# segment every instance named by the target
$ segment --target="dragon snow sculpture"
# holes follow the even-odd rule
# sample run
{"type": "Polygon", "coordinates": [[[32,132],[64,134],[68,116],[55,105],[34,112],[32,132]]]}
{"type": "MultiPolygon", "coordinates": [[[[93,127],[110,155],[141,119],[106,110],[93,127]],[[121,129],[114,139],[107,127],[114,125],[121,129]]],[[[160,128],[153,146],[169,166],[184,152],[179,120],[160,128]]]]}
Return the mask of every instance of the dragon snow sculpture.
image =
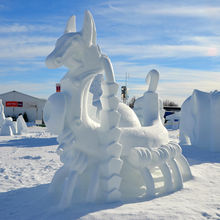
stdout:
{"type": "MultiPolygon", "coordinates": [[[[46,103],[44,111],[44,120],[48,128],[53,132],[57,134],[59,143],[58,152],[63,165],[55,174],[50,186],[49,190],[60,196],[59,205],[61,209],[68,207],[73,202],[117,201],[152,197],[182,189],[183,181],[191,179],[191,173],[187,162],[181,153],[181,149],[178,144],[169,142],[167,131],[161,122],[158,112],[158,98],[156,92],[157,82],[151,82],[148,91],[144,94],[144,99],[149,102],[149,109],[144,110],[144,118],[145,126],[142,127],[134,112],[130,109],[124,111],[136,120],[136,123],[128,123],[131,127],[119,127],[120,117],[119,101],[116,95],[118,87],[115,81],[113,69],[110,59],[102,54],[96,42],[96,32],[95,25],[91,13],[86,10],[83,27],[80,32],[76,32],[74,15],[68,20],[64,34],[57,40],[55,48],[45,61],[48,68],[57,68],[63,65],[70,69],[61,80],[62,92],[51,95],[46,103]],[[102,86],[103,93],[101,99],[102,107],[99,120],[93,121],[89,115],[88,106],[88,98],[89,88],[95,76],[100,72],[104,72],[105,81],[102,86]]],[[[153,70],[150,75],[158,75],[157,71],[153,70]]]]}

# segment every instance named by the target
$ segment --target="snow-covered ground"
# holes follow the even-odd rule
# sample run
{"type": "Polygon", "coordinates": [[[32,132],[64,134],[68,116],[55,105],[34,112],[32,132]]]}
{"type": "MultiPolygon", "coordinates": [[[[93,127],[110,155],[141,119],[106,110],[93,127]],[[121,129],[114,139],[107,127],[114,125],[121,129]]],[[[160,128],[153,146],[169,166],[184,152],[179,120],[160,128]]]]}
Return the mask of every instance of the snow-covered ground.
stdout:
{"type": "MultiPolygon", "coordinates": [[[[174,193],[167,196],[156,198],[152,200],[127,203],[93,204],[74,205],[70,208],[64,211],[57,210],[56,205],[56,199],[49,196],[47,192],[48,184],[51,180],[56,170],[62,165],[56,152],[57,144],[55,136],[50,134],[46,128],[36,127],[29,127],[29,133],[25,135],[11,137],[3,136],[0,137],[0,219],[5,220],[9,219],[13,220],[23,219],[60,219],[64,220],[69,219],[131,219],[193,219],[197,220],[204,219],[220,219],[220,153],[212,153],[188,146],[182,146],[184,154],[189,161],[194,178],[190,181],[184,183],[184,188],[180,191],[174,193]]],[[[169,131],[170,139],[178,141],[178,130],[173,131],[169,131]]]]}

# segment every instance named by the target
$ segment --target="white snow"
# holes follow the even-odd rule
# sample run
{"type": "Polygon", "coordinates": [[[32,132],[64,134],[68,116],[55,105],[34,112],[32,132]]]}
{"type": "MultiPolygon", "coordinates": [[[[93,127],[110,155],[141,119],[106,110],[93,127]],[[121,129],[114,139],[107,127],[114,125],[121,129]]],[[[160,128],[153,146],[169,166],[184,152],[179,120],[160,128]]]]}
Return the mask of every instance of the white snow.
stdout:
{"type": "Polygon", "coordinates": [[[192,95],[186,99],[182,106],[181,112],[180,129],[180,142],[183,144],[191,144],[198,147],[203,149],[207,149],[214,152],[220,152],[220,137],[219,133],[220,129],[220,119],[219,115],[220,111],[220,91],[209,92],[209,93],[198,90],[194,90],[192,95]]]}
{"type": "MultiPolygon", "coordinates": [[[[124,203],[94,204],[73,205],[69,208],[63,211],[58,211],[55,205],[57,198],[48,196],[48,186],[55,172],[62,165],[56,152],[58,145],[56,141],[56,137],[48,132],[47,129],[39,127],[28,127],[28,134],[20,136],[0,136],[0,219],[5,220],[9,220],[20,219],[24,220],[29,219],[35,220],[44,219],[50,220],[67,219],[123,219],[196,219],[220,219],[220,153],[214,153],[202,150],[198,148],[186,146],[183,147],[183,153],[189,161],[194,179],[184,183],[184,188],[177,192],[161,197],[146,201],[124,203]]],[[[169,135],[172,140],[178,141],[178,130],[169,131],[169,135]]]]}
{"type": "Polygon", "coordinates": [[[121,123],[126,127],[119,127],[120,112],[116,95],[118,87],[114,79],[114,73],[110,59],[101,53],[96,43],[96,33],[95,24],[90,12],[86,11],[82,31],[76,32],[74,15],[69,19],[63,36],[58,39],[55,49],[47,58],[46,63],[49,68],[57,68],[63,65],[70,69],[61,81],[62,92],[53,94],[48,100],[44,110],[44,120],[47,126],[57,137],[49,132],[46,128],[36,127],[26,128],[24,121],[20,120],[19,135],[0,137],[0,190],[0,219],[127,219],[220,219],[219,192],[219,153],[213,154],[194,147],[183,146],[183,152],[191,164],[194,178],[178,144],[178,131],[167,131],[160,120],[160,105],[156,91],[159,75],[156,70],[151,70],[145,82],[149,83],[148,91],[144,93],[143,99],[149,106],[143,106],[143,128],[130,108],[131,113],[123,107],[126,114],[121,123]],[[102,109],[95,123],[89,116],[88,109],[92,102],[92,98],[88,94],[92,81],[99,72],[105,72],[105,80],[102,84],[103,94],[101,98],[102,109]],[[183,189],[183,182],[187,181],[183,189]],[[60,157],[55,152],[57,151],[60,157]]]}
{"type": "Polygon", "coordinates": [[[137,117],[133,110],[125,104],[120,102],[118,107],[118,111],[120,114],[121,115],[119,123],[119,127],[141,127],[141,125],[138,118],[137,117]]]}

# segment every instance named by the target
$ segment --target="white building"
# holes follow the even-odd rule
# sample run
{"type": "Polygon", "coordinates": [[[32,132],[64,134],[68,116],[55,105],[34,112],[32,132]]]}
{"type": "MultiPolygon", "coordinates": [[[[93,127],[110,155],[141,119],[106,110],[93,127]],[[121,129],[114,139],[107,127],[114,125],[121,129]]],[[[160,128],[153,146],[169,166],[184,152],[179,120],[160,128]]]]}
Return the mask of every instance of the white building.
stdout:
{"type": "Polygon", "coordinates": [[[43,109],[46,102],[46,100],[45,99],[41,99],[28,95],[16,91],[13,91],[1,94],[0,95],[0,99],[2,99],[2,104],[3,102],[5,115],[7,117],[15,117],[17,118],[19,114],[23,114],[22,115],[26,112],[28,119],[29,122],[37,120],[42,120],[43,118],[43,109]]]}

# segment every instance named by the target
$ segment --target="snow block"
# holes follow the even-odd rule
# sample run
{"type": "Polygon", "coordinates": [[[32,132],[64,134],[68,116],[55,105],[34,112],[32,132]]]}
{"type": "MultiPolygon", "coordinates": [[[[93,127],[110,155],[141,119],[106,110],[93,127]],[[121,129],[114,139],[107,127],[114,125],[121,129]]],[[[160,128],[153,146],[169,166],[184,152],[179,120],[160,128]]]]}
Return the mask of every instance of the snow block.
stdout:
{"type": "Polygon", "coordinates": [[[101,127],[104,129],[112,129],[114,127],[118,126],[120,118],[120,114],[118,112],[110,110],[109,111],[107,110],[102,110],[101,115],[101,119],[100,117],[101,123],[101,127]]]}
{"type": "Polygon", "coordinates": [[[101,167],[101,173],[103,177],[107,177],[107,178],[113,175],[114,174],[118,174],[119,176],[120,172],[123,162],[121,159],[115,158],[111,158],[110,160],[104,163],[101,167]]]}
{"type": "Polygon", "coordinates": [[[110,193],[107,194],[107,202],[116,202],[121,200],[121,192],[117,189],[112,190],[110,193]]]}
{"type": "Polygon", "coordinates": [[[100,137],[100,143],[108,146],[109,145],[113,143],[118,141],[120,136],[121,132],[119,128],[114,127],[111,129],[107,131],[109,132],[103,132],[100,137]]]}
{"type": "Polygon", "coordinates": [[[118,88],[119,87],[118,84],[117,84],[113,82],[109,83],[107,82],[106,84],[106,82],[102,84],[102,90],[104,91],[103,94],[105,96],[110,96],[114,94],[117,94],[118,88]]]}
{"type": "Polygon", "coordinates": [[[218,91],[211,92],[209,93],[197,90],[194,90],[192,95],[186,99],[181,108],[180,135],[180,144],[190,144],[197,147],[215,152],[220,152],[220,137],[219,133],[220,125],[220,119],[219,115],[220,105],[220,92],[218,91]]]}
{"type": "Polygon", "coordinates": [[[109,178],[102,178],[101,181],[102,186],[104,191],[106,192],[104,193],[109,193],[115,189],[119,189],[121,181],[121,177],[118,175],[114,175],[109,178]]]}
{"type": "Polygon", "coordinates": [[[102,96],[101,98],[101,102],[104,109],[109,110],[113,109],[117,109],[119,101],[118,98],[112,95],[113,96],[102,96]]]}
{"type": "Polygon", "coordinates": [[[116,142],[114,142],[114,143],[108,146],[107,145],[106,151],[107,149],[107,154],[112,157],[119,158],[120,158],[120,157],[122,150],[122,145],[116,142]]]}

